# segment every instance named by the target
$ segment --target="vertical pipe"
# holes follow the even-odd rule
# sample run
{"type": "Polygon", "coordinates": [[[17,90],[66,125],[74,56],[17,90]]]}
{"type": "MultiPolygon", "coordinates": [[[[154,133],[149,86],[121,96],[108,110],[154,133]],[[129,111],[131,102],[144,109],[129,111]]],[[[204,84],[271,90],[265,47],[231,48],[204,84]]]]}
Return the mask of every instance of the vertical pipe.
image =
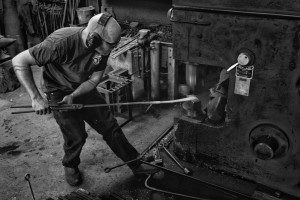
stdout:
{"type": "Polygon", "coordinates": [[[176,64],[175,60],[173,57],[173,47],[168,47],[168,97],[170,100],[175,99],[177,98],[178,94],[178,68],[176,64]]]}
{"type": "Polygon", "coordinates": [[[126,61],[128,64],[128,72],[131,76],[133,73],[133,54],[131,50],[129,50],[128,52],[127,50],[126,61]]]}
{"type": "Polygon", "coordinates": [[[0,0],[0,34],[3,35],[5,34],[4,23],[4,13],[3,4],[3,0],[0,0]]]}
{"type": "MultiPolygon", "coordinates": [[[[130,76],[131,81],[134,83],[136,78],[134,75],[135,72],[134,67],[135,67],[134,64],[135,61],[134,56],[134,52],[132,50],[128,50],[126,56],[126,64],[128,67],[128,72],[130,76]]],[[[135,99],[136,99],[137,96],[137,92],[135,88],[135,84],[130,84],[132,96],[133,101],[135,99]]]]}
{"type": "Polygon", "coordinates": [[[191,89],[192,93],[196,92],[195,91],[195,87],[197,84],[197,66],[196,66],[191,63],[186,63],[186,82],[190,89],[191,89]]]}
{"type": "Polygon", "coordinates": [[[67,12],[68,0],[64,0],[64,8],[63,17],[61,25],[61,27],[64,27],[65,23],[66,17],[67,12]]]}
{"type": "Polygon", "coordinates": [[[145,61],[144,47],[140,47],[142,48],[139,48],[139,65],[138,63],[139,67],[139,76],[142,77],[143,81],[145,78],[145,65],[144,61],[145,61]]]}
{"type": "Polygon", "coordinates": [[[160,41],[155,41],[157,40],[150,42],[150,48],[151,48],[150,52],[151,68],[151,96],[152,100],[158,100],[160,97],[160,82],[159,78],[160,74],[160,52],[160,41]]]}
{"type": "Polygon", "coordinates": [[[150,77],[151,79],[150,68],[150,45],[145,47],[145,54],[144,59],[145,57],[144,64],[145,75],[144,78],[145,76],[144,82],[145,80],[145,89],[147,96],[147,100],[150,100],[151,98],[151,82],[150,77]]]}

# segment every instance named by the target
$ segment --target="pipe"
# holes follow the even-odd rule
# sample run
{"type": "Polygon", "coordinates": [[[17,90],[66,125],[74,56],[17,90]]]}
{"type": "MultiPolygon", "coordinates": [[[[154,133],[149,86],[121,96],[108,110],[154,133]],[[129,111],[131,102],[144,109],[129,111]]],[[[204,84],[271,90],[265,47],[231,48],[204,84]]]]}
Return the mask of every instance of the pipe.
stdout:
{"type": "Polygon", "coordinates": [[[151,96],[152,100],[156,100],[160,98],[160,68],[160,41],[155,40],[150,43],[150,48],[151,48],[150,52],[151,66],[151,96]]]}
{"type": "Polygon", "coordinates": [[[197,197],[183,194],[179,193],[172,192],[165,190],[160,189],[152,187],[148,184],[149,179],[151,178],[152,174],[150,174],[146,179],[144,183],[145,187],[153,191],[154,191],[167,194],[178,196],[185,198],[191,199],[204,200],[212,200],[210,199],[197,197]]]}
{"type": "Polygon", "coordinates": [[[168,98],[171,99],[176,99],[178,96],[178,67],[176,66],[176,62],[174,58],[173,57],[173,47],[168,47],[168,98]]]}
{"type": "Polygon", "coordinates": [[[187,63],[186,66],[186,82],[189,87],[192,91],[193,95],[194,93],[196,88],[197,82],[197,66],[194,65],[190,63],[187,63]]]}
{"type": "Polygon", "coordinates": [[[248,196],[244,194],[237,191],[234,191],[218,185],[211,183],[207,181],[201,180],[197,178],[181,173],[178,172],[173,170],[169,169],[168,168],[157,165],[141,160],[141,163],[157,168],[163,171],[165,171],[173,174],[177,176],[181,176],[186,178],[192,180],[199,182],[199,183],[204,184],[208,187],[209,187],[213,189],[217,191],[215,192],[221,192],[225,194],[223,195],[228,195],[228,197],[233,197],[231,198],[237,199],[237,195],[239,196],[248,197],[248,196]]]}
{"type": "MultiPolygon", "coordinates": [[[[266,11],[261,12],[253,11],[239,10],[227,8],[207,7],[203,7],[183,6],[178,6],[176,5],[172,7],[177,10],[193,11],[204,12],[214,13],[231,14],[239,15],[254,16],[270,18],[296,19],[296,20],[300,19],[300,17],[299,13],[295,12],[287,11],[281,11],[281,13],[270,12],[266,11]]],[[[191,22],[175,21],[177,22],[188,23],[193,23],[191,22]]],[[[174,22],[171,17],[169,21],[174,22]]]]}

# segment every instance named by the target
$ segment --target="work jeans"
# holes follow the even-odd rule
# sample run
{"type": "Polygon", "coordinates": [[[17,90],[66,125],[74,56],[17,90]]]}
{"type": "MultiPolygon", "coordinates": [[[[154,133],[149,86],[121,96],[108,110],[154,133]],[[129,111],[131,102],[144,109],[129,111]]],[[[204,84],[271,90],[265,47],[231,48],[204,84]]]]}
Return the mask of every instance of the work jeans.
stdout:
{"type": "MultiPolygon", "coordinates": [[[[63,146],[65,154],[62,161],[62,164],[67,167],[77,167],[80,162],[80,155],[82,148],[86,141],[87,135],[85,128],[85,122],[87,123],[101,135],[111,149],[118,157],[124,161],[128,161],[137,158],[139,154],[133,146],[128,141],[108,107],[96,107],[92,108],[85,108],[78,110],[59,111],[55,110],[52,111],[55,119],[61,130],[64,140],[64,144],[63,146]]],[[[87,94],[74,99],[74,103],[87,104],[104,104],[106,103],[103,97],[95,90],[87,94]]],[[[57,92],[47,93],[47,97],[49,104],[56,104],[63,99],[63,97],[69,94],[61,91],[55,91],[57,92]]],[[[132,169],[137,168],[138,163],[127,165],[132,169]]]]}

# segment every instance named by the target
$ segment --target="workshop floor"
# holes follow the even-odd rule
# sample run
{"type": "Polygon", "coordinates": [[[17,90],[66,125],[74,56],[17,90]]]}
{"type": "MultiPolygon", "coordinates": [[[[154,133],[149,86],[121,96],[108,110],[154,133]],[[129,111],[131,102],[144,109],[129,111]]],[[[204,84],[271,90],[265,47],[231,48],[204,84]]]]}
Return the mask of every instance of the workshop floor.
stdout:
{"type": "MultiPolygon", "coordinates": [[[[71,187],[65,182],[61,159],[63,155],[62,145],[63,141],[59,128],[52,115],[41,116],[30,113],[24,114],[12,115],[10,106],[17,104],[19,105],[30,104],[30,100],[24,88],[21,87],[12,92],[0,95],[0,200],[7,200],[32,199],[28,184],[24,179],[26,172],[31,175],[31,182],[36,199],[45,199],[50,197],[56,200],[59,195],[65,195],[77,189],[76,187],[71,187]]],[[[92,193],[101,195],[119,189],[126,189],[133,199],[140,199],[136,189],[143,186],[136,181],[128,167],[122,167],[107,173],[103,172],[105,167],[114,165],[121,162],[113,153],[102,139],[101,135],[97,134],[94,130],[87,126],[86,128],[89,136],[83,149],[81,156],[82,161],[80,167],[84,176],[84,182],[80,187],[92,193]]],[[[130,142],[140,151],[141,151],[166,129],[173,123],[174,116],[179,115],[178,106],[171,106],[167,108],[157,108],[159,116],[152,113],[145,113],[145,107],[134,108],[136,112],[134,120],[123,127],[123,131],[130,142]]],[[[40,68],[34,68],[34,73],[35,77],[39,77],[40,73],[40,68]]],[[[119,119],[120,123],[124,119],[119,119]]]]}

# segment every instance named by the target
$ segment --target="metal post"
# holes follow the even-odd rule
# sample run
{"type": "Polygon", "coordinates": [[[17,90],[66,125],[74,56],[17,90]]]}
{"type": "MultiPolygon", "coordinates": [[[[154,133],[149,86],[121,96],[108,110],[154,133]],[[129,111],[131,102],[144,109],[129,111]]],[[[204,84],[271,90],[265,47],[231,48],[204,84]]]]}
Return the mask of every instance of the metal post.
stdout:
{"type": "Polygon", "coordinates": [[[173,99],[177,98],[178,94],[178,68],[176,64],[175,60],[173,57],[173,47],[168,47],[168,97],[170,100],[173,99]]]}
{"type": "Polygon", "coordinates": [[[156,100],[160,98],[160,68],[160,41],[155,41],[157,40],[150,42],[150,48],[151,48],[150,52],[151,66],[151,98],[154,100],[156,100]]]}
{"type": "Polygon", "coordinates": [[[197,84],[197,66],[194,65],[190,63],[186,63],[186,82],[190,89],[191,89],[192,93],[196,92],[195,91],[195,87],[197,84]]]}

